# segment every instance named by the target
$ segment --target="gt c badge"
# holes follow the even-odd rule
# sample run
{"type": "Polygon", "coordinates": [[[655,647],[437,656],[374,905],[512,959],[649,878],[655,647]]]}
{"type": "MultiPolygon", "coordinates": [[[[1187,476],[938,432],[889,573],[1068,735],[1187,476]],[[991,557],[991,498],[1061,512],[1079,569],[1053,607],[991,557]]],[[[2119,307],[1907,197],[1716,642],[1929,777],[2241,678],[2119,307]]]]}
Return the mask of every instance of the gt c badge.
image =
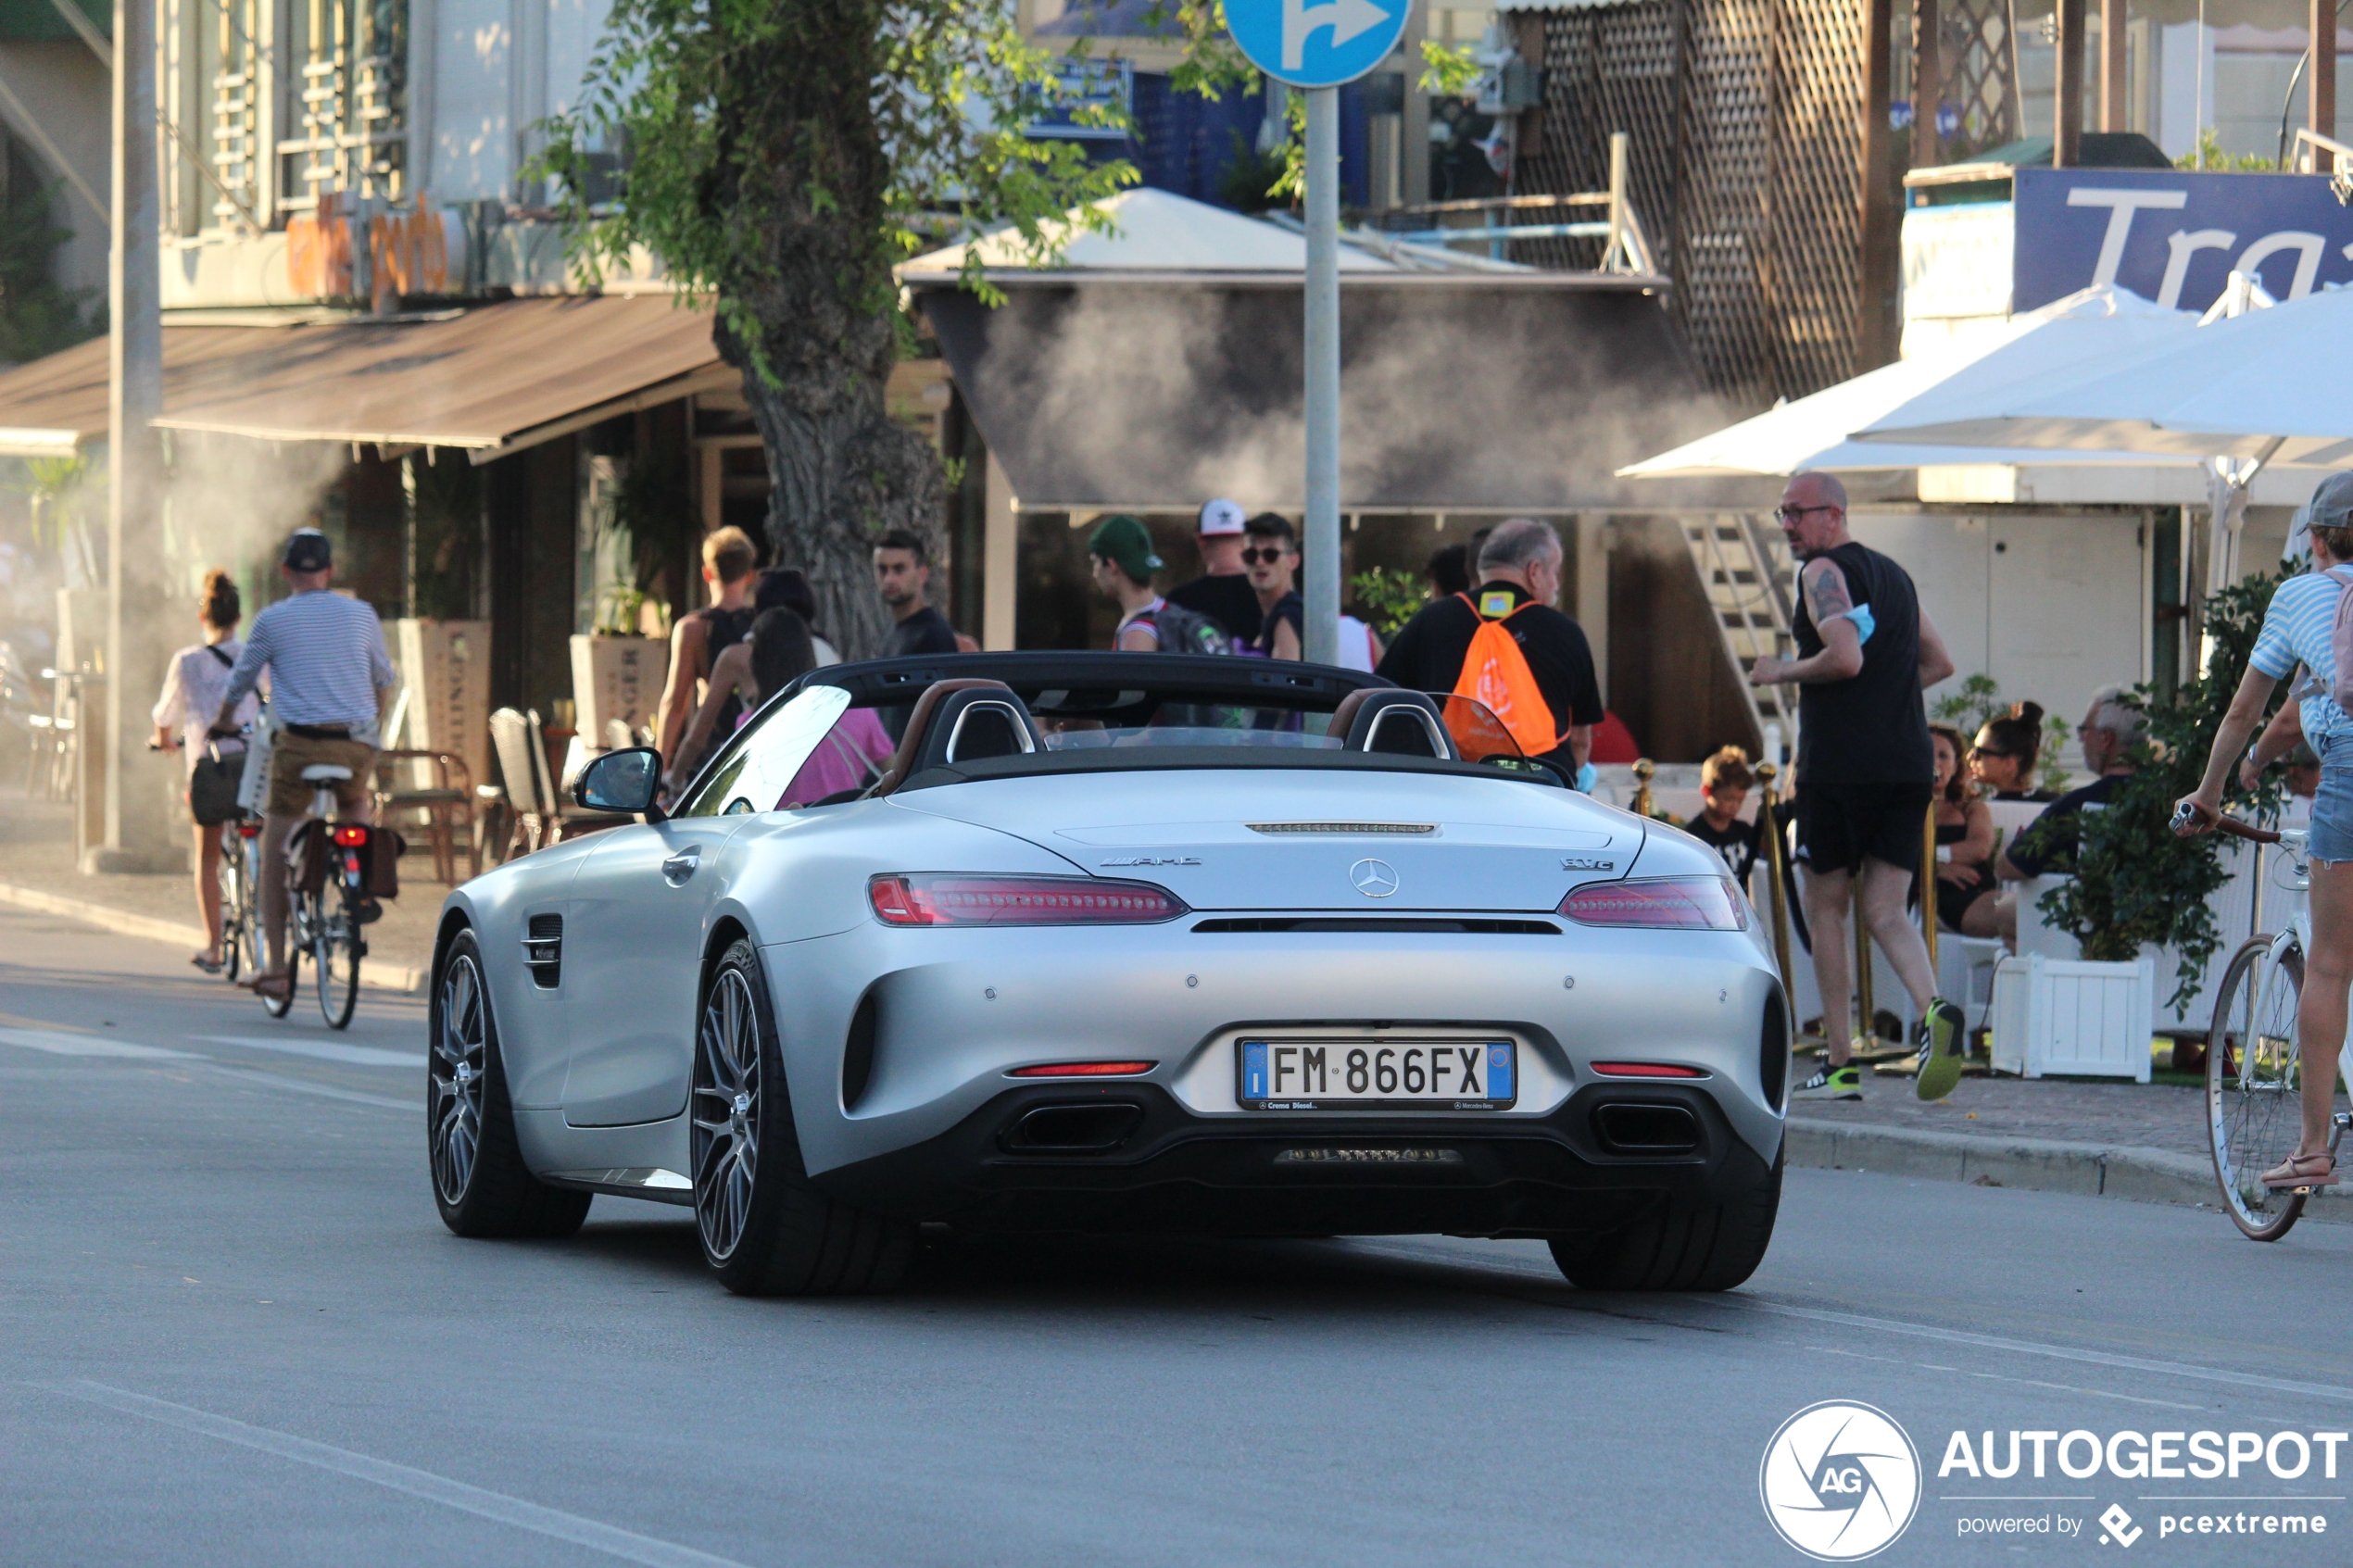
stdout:
{"type": "Polygon", "coordinates": [[[1376,859],[1365,859],[1357,861],[1350,868],[1349,876],[1353,886],[1365,897],[1375,898],[1390,897],[1399,889],[1399,878],[1392,867],[1383,860],[1376,859]]]}
{"type": "Polygon", "coordinates": [[[1138,856],[1102,860],[1100,864],[1105,868],[1143,867],[1199,866],[1202,863],[1197,857],[1184,856],[1153,857],[1150,856],[1138,856]]]}
{"type": "Polygon", "coordinates": [[[1561,866],[1563,870],[1575,871],[1599,871],[1607,872],[1615,870],[1615,861],[1611,859],[1592,856],[1572,855],[1562,858],[1561,866]]]}

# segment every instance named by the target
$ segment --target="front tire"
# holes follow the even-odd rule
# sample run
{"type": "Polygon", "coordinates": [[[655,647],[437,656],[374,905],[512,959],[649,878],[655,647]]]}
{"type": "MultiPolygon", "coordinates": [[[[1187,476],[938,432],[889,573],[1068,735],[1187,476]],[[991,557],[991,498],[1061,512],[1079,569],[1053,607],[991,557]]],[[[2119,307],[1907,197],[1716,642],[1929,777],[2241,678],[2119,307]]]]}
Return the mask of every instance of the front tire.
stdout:
{"type": "Polygon", "coordinates": [[[2260,1173],[2295,1151],[2301,1135],[2301,1063],[2296,1024],[2304,969],[2301,947],[2287,947],[2275,968],[2269,966],[2270,938],[2256,938],[2240,947],[2217,988],[2208,1042],[2206,1094],[2211,1158],[2225,1210],[2245,1236],[2258,1241],[2279,1241],[2294,1227],[2306,1207],[2303,1195],[2264,1187],[2260,1173]]]}
{"type": "Polygon", "coordinates": [[[446,1224],[458,1236],[477,1238],[560,1238],[577,1232],[590,1209],[593,1194],[548,1186],[533,1177],[520,1154],[482,958],[474,934],[464,930],[451,943],[434,989],[428,1064],[429,1160],[437,1207],[446,1224]]]}
{"type": "Polygon", "coordinates": [[[1580,1289],[1595,1291],[1722,1291],[1742,1285],[1760,1264],[1769,1246],[1775,1225],[1783,1172],[1783,1155],[1778,1154],[1769,1171],[1727,1199],[1671,1199],[1657,1205],[1629,1225],[1609,1233],[1556,1237],[1549,1243],[1555,1261],[1565,1276],[1580,1289]]]}
{"type": "Polygon", "coordinates": [[[695,1207],[706,1261],[728,1290],[746,1296],[860,1294],[895,1289],[913,1255],[915,1226],[837,1202],[810,1184],[801,1159],[774,1016],[758,952],[749,942],[738,940],[725,952],[707,988],[698,1029],[690,1111],[695,1207]]]}

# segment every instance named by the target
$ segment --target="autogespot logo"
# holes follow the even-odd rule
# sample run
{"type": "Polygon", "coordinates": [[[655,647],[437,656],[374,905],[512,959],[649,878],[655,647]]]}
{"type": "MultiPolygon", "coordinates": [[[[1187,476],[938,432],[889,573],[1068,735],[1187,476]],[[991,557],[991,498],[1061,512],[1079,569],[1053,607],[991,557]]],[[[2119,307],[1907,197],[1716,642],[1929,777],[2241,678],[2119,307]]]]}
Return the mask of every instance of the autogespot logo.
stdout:
{"type": "Polygon", "coordinates": [[[1850,1562],[1870,1557],[1901,1537],[1915,1516],[1921,1491],[1921,1465],[1908,1435],[1890,1416],[1871,1406],[1843,1401],[1826,1401],[1805,1408],[1783,1424],[1768,1444],[1760,1470],[1760,1491],[1765,1511],[1778,1533],[1795,1549],[1822,1562],[1850,1562]]]}

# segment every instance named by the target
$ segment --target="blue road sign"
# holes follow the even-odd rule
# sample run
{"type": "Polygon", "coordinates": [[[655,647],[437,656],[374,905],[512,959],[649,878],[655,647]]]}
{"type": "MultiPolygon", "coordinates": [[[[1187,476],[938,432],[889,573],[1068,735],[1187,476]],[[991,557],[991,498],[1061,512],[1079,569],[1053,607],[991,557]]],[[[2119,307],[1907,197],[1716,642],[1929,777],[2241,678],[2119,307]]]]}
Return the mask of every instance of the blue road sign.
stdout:
{"type": "Polygon", "coordinates": [[[1232,36],[1246,56],[1267,75],[1293,86],[1308,88],[1334,87],[1367,74],[1393,51],[1408,19],[1413,0],[1227,0],[1226,9],[1232,36]]]}

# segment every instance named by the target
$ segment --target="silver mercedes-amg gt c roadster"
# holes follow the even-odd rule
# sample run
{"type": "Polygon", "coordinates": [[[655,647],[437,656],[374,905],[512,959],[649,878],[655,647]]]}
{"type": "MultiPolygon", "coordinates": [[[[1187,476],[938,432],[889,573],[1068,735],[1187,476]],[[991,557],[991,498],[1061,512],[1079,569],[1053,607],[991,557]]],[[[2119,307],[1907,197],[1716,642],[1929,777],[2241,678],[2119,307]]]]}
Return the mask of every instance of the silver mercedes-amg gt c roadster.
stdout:
{"type": "Polygon", "coordinates": [[[709,1265],[731,1290],[761,1295],[886,1289],[905,1272],[922,1227],[1305,1236],[1410,1232],[1545,1239],[1568,1279],[1594,1289],[1724,1289],[1748,1278],[1768,1248],[1777,1213],[1790,1046],[1789,1014],[1769,947],[1719,858],[1687,835],[1574,793],[1552,763],[1524,757],[1486,709],[1333,668],[1238,658],[1042,652],[886,660],[819,669],[766,702],[662,810],[655,752],[608,752],[573,784],[580,806],[642,820],[563,840],[464,884],[447,899],[434,948],[428,1097],[430,1172],[443,1219],[461,1236],[563,1236],[578,1228],[598,1192],[693,1207],[709,1265]],[[861,778],[855,739],[885,729],[901,738],[861,778]]]}

